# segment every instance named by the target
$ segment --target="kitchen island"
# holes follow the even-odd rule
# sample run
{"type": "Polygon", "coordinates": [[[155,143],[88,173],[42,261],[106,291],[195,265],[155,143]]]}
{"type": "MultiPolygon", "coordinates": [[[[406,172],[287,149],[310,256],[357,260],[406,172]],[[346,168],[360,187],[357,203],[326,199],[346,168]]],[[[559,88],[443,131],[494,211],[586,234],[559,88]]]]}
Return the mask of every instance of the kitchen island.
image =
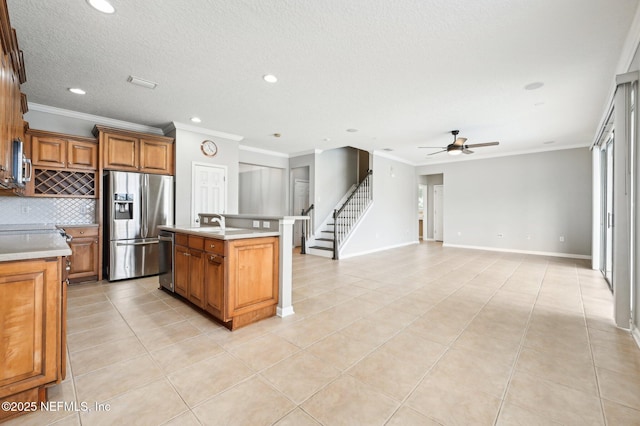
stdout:
{"type": "Polygon", "coordinates": [[[8,409],[0,411],[0,421],[32,410],[33,405],[46,401],[46,388],[63,380],[66,373],[66,284],[63,280],[63,271],[66,266],[65,257],[72,254],[62,235],[54,230],[21,230],[17,232],[0,231],[0,325],[0,400],[8,409]]]}
{"type": "Polygon", "coordinates": [[[279,232],[237,228],[174,226],[159,226],[161,230],[173,232],[175,236],[174,259],[174,289],[175,293],[199,308],[207,312],[231,330],[235,329],[265,318],[275,315],[278,301],[279,265],[279,232]]]}
{"type": "MultiPolygon", "coordinates": [[[[232,214],[224,215],[226,227],[234,227],[246,232],[250,231],[253,235],[260,233],[264,236],[271,235],[279,235],[279,289],[278,302],[275,313],[282,318],[294,314],[292,302],[292,295],[293,273],[292,269],[293,247],[293,227],[296,220],[309,221],[309,216],[272,216],[248,214],[232,214]]],[[[187,232],[202,233],[201,229],[211,229],[211,219],[217,215],[200,214],[198,219],[201,226],[163,227],[161,229],[173,231],[177,228],[183,229],[187,232]]],[[[229,239],[244,234],[238,231],[230,231],[228,235],[224,235],[229,239]]],[[[220,234],[217,238],[223,238],[220,234]]]]}

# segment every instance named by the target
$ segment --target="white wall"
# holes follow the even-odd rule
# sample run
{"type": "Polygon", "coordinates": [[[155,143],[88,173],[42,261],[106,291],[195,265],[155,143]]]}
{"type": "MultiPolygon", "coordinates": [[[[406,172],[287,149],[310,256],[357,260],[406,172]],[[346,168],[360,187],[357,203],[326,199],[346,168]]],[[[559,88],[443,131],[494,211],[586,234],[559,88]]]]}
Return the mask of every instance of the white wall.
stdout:
{"type": "Polygon", "coordinates": [[[175,198],[175,224],[180,225],[190,225],[191,194],[192,180],[192,163],[196,162],[227,166],[227,200],[226,213],[233,214],[238,214],[238,171],[239,151],[238,142],[217,138],[210,135],[189,130],[176,129],[169,135],[175,138],[176,149],[175,176],[176,193],[175,198]],[[206,157],[201,150],[201,142],[206,139],[213,140],[218,148],[218,154],[214,157],[206,157]]]}
{"type": "Polygon", "coordinates": [[[324,151],[316,155],[315,167],[314,197],[312,202],[315,204],[314,223],[318,226],[332,213],[336,205],[343,197],[351,186],[357,183],[357,164],[358,158],[356,149],[347,147],[324,151]]]}
{"type": "Polygon", "coordinates": [[[478,160],[452,162],[438,165],[419,167],[416,172],[420,175],[443,173],[445,190],[444,209],[444,244],[589,257],[591,252],[591,155],[588,148],[573,149],[478,160]],[[559,242],[562,235],[564,242],[559,242]]]}
{"type": "MultiPolygon", "coordinates": [[[[310,205],[314,203],[315,197],[315,154],[304,154],[289,159],[289,166],[290,170],[308,167],[308,172],[307,179],[309,182],[309,201],[310,205]]],[[[290,174],[289,194],[293,194],[293,181],[296,177],[300,177],[300,175],[290,174]]],[[[293,202],[289,199],[290,214],[297,215],[301,212],[293,212],[293,202]]],[[[306,171],[301,173],[307,173],[306,171]]]]}
{"type": "Polygon", "coordinates": [[[357,226],[356,230],[344,245],[341,254],[342,258],[373,252],[414,243],[418,243],[418,203],[416,187],[417,177],[415,167],[374,153],[373,158],[373,205],[357,226]]]}
{"type": "Polygon", "coordinates": [[[286,184],[285,178],[287,170],[279,168],[249,165],[241,162],[239,165],[239,198],[238,213],[243,214],[252,214],[276,216],[283,216],[287,214],[287,203],[285,202],[286,184]]]}

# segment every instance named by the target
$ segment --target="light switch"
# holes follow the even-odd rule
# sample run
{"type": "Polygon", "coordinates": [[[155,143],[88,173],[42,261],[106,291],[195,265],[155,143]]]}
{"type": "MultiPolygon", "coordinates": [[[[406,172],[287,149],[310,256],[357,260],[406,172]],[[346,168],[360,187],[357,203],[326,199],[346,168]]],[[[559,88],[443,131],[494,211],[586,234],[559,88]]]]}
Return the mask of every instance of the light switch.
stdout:
{"type": "Polygon", "coordinates": [[[253,221],[253,228],[260,228],[260,221],[253,221]]]}
{"type": "Polygon", "coordinates": [[[270,222],[264,221],[263,224],[263,228],[267,228],[266,229],[270,228],[270,222]]]}

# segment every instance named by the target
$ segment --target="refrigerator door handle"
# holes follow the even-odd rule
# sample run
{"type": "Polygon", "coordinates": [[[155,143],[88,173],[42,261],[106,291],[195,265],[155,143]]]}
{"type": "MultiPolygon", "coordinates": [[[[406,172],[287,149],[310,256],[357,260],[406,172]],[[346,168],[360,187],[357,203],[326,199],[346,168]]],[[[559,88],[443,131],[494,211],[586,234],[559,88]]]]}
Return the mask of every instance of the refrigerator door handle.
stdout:
{"type": "Polygon", "coordinates": [[[148,177],[146,174],[142,175],[141,186],[141,237],[146,238],[148,234],[148,221],[147,223],[148,208],[147,201],[148,203],[148,198],[147,194],[148,190],[147,179],[148,177]]]}
{"type": "Polygon", "coordinates": [[[159,241],[157,240],[153,241],[143,242],[135,242],[131,243],[119,242],[116,243],[117,246],[139,246],[144,245],[159,244],[159,241]]]}

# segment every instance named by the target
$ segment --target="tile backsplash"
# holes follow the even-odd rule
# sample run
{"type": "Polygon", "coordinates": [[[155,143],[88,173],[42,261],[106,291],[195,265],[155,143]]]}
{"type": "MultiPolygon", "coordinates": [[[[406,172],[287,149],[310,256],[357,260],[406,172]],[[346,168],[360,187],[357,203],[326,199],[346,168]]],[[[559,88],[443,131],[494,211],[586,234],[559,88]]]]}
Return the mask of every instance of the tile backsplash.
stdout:
{"type": "Polygon", "coordinates": [[[3,196],[0,199],[0,225],[31,224],[87,224],[96,223],[96,199],[74,198],[42,198],[3,196]]]}

